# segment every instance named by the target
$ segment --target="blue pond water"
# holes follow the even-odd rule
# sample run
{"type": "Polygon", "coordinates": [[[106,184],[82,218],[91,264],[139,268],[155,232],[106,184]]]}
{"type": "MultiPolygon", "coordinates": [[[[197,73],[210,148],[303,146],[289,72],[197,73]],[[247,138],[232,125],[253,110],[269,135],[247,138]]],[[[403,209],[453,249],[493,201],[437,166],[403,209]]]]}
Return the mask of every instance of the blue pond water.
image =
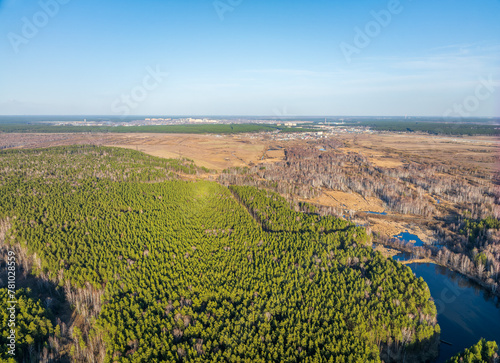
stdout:
{"type": "Polygon", "coordinates": [[[434,362],[438,363],[444,362],[449,358],[476,343],[479,339],[494,340],[500,343],[500,303],[499,298],[493,295],[478,285],[472,282],[463,276],[444,267],[432,264],[408,264],[417,277],[422,277],[428,285],[436,305],[438,322],[441,328],[441,340],[451,343],[452,345],[442,343],[440,347],[439,356],[434,362]]]}
{"type": "Polygon", "coordinates": [[[404,241],[406,242],[415,241],[414,245],[418,247],[424,245],[423,241],[416,235],[412,234],[407,231],[403,232],[398,235],[395,235],[394,237],[404,241]]]}
{"type": "MultiPolygon", "coordinates": [[[[444,362],[452,356],[475,344],[480,339],[494,340],[500,343],[500,299],[483,288],[460,274],[445,267],[433,264],[422,264],[414,263],[408,265],[417,277],[422,277],[428,285],[436,306],[438,323],[441,328],[441,340],[452,344],[450,345],[442,343],[439,350],[439,357],[433,362],[440,363],[444,362]]],[[[411,253],[404,252],[392,257],[399,261],[407,260],[413,257],[411,253]]]]}
{"type": "MultiPolygon", "coordinates": [[[[445,267],[428,263],[423,264],[413,263],[407,265],[417,277],[422,277],[428,285],[437,309],[437,319],[441,329],[441,340],[451,344],[440,343],[438,358],[432,363],[443,363],[452,356],[475,344],[482,338],[495,341],[500,345],[500,298],[462,275],[445,267]]],[[[392,258],[398,261],[408,260],[414,257],[411,253],[402,252],[392,258]]]]}
{"type": "Polygon", "coordinates": [[[363,212],[365,213],[379,215],[387,215],[387,213],[385,212],[379,212],[367,211],[363,212]]]}
{"type": "Polygon", "coordinates": [[[406,261],[414,258],[413,254],[408,252],[402,252],[398,254],[394,256],[393,255],[393,259],[397,261],[406,261]]]}

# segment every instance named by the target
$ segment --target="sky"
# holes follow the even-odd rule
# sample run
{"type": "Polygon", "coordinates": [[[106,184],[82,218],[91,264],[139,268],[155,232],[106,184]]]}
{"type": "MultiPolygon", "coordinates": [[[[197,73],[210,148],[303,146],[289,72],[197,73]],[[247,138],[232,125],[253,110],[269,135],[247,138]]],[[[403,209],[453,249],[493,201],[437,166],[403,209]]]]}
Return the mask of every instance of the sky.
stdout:
{"type": "Polygon", "coordinates": [[[443,116],[462,117],[477,116],[500,117],[500,0],[388,0],[345,1],[249,0],[145,0],[141,1],[113,0],[44,0],[38,1],[0,0],[0,115],[169,115],[362,116],[443,116]]]}

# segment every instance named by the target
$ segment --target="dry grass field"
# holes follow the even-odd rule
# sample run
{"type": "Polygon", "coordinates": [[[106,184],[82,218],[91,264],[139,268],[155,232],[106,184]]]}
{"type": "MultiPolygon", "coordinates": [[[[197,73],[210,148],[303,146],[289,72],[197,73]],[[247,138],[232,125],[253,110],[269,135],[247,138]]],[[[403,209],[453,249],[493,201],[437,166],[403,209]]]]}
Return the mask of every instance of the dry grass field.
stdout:
{"type": "MultiPolygon", "coordinates": [[[[78,144],[92,144],[133,149],[155,156],[167,158],[175,158],[184,157],[194,160],[197,165],[220,171],[229,167],[244,166],[261,161],[268,149],[268,145],[266,141],[249,136],[218,135],[166,134],[108,134],[0,134],[0,148],[38,148],[78,144]]],[[[279,158],[279,152],[269,151],[268,156],[272,159],[279,158]]]]}
{"type": "Polygon", "coordinates": [[[356,193],[350,193],[339,191],[326,190],[318,197],[308,201],[314,204],[317,204],[352,210],[356,212],[372,211],[373,212],[384,212],[385,210],[381,201],[377,198],[364,198],[360,195],[356,193]]]}
{"type": "Polygon", "coordinates": [[[132,134],[127,134],[125,135],[114,135],[106,140],[102,145],[129,148],[133,148],[151,155],[166,158],[174,158],[185,157],[194,160],[197,165],[215,170],[220,171],[229,167],[240,167],[259,162],[268,148],[264,142],[247,137],[235,136],[200,135],[132,134]]]}
{"type": "Polygon", "coordinates": [[[382,133],[370,135],[365,134],[357,135],[343,135],[338,138],[348,146],[343,150],[357,152],[363,154],[374,164],[383,167],[397,167],[403,165],[406,160],[426,162],[436,161],[453,164],[458,162],[479,168],[484,170],[493,171],[498,154],[499,146],[499,139],[492,137],[484,137],[480,136],[468,137],[439,136],[415,134],[382,133]]]}
{"type": "MultiPolygon", "coordinates": [[[[152,155],[169,158],[184,157],[192,159],[200,165],[218,170],[233,166],[243,166],[252,163],[279,161],[284,159],[284,149],[274,148],[274,144],[283,147],[304,143],[307,141],[297,140],[274,142],[262,137],[251,135],[215,135],[167,134],[44,134],[0,134],[0,148],[31,148],[78,144],[93,144],[136,149],[152,155]]],[[[344,151],[361,153],[377,166],[392,168],[402,166],[407,160],[420,161],[435,161],[466,164],[490,171],[494,170],[499,148],[499,140],[493,137],[453,137],[412,134],[382,133],[378,134],[344,134],[329,136],[345,143],[344,151]]]]}

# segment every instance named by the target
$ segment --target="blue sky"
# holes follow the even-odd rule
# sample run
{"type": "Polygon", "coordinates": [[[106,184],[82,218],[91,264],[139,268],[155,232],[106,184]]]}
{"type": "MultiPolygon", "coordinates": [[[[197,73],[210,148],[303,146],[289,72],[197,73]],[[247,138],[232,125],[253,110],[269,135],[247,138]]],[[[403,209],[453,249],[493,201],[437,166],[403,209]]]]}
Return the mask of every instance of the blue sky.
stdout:
{"type": "Polygon", "coordinates": [[[500,0],[441,0],[340,1],[198,0],[183,1],[151,0],[140,1],[52,0],[34,1],[0,0],[0,114],[75,114],[244,115],[297,116],[302,115],[382,115],[459,116],[460,112],[473,116],[500,116],[500,0]],[[149,76],[156,69],[156,77],[149,76]],[[378,23],[373,14],[379,14],[378,23]]]}

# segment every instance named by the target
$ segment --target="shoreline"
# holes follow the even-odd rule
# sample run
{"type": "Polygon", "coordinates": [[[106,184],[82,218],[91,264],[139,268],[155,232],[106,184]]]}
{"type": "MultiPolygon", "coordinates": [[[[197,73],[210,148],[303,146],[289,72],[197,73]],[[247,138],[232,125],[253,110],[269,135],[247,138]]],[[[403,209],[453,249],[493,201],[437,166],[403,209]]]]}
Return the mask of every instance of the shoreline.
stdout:
{"type": "MultiPolygon", "coordinates": [[[[470,281],[475,283],[485,290],[495,296],[500,297],[500,291],[493,291],[492,286],[481,280],[476,277],[467,274],[460,271],[452,266],[445,264],[443,264],[434,259],[434,255],[429,257],[418,258],[402,261],[396,261],[404,265],[408,265],[414,263],[429,263],[444,267],[450,270],[459,274],[464,277],[470,281]]],[[[385,257],[393,259],[394,256],[402,252],[406,252],[413,253],[412,249],[407,249],[399,248],[395,246],[390,246],[377,242],[373,243],[377,246],[373,249],[382,253],[385,257]],[[399,253],[395,253],[396,250],[399,253]]]]}

